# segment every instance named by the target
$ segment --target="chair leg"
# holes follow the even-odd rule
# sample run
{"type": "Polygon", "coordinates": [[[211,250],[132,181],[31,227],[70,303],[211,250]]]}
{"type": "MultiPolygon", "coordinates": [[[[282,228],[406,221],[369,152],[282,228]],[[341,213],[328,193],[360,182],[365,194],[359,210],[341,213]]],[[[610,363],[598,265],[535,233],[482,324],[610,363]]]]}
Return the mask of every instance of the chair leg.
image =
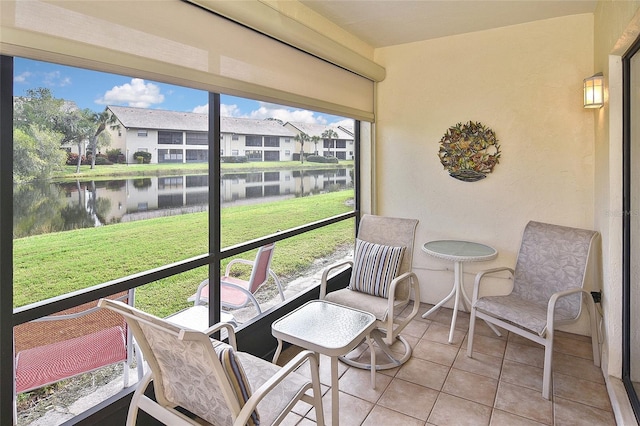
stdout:
{"type": "Polygon", "coordinates": [[[552,366],[553,344],[553,331],[547,332],[547,336],[545,346],[545,353],[543,375],[543,384],[542,395],[544,399],[550,400],[552,384],[552,366]]]}
{"type": "Polygon", "coordinates": [[[322,396],[320,384],[319,369],[318,365],[320,361],[319,354],[316,353],[314,358],[316,362],[312,359],[309,360],[310,363],[314,363],[316,365],[310,365],[311,372],[312,378],[313,404],[315,409],[316,415],[316,421],[318,425],[324,425],[324,416],[322,402],[322,396]]]}
{"type": "Polygon", "coordinates": [[[476,314],[476,310],[472,306],[471,311],[470,318],[468,335],[467,342],[467,357],[472,357],[473,349],[473,340],[475,328],[476,314]]]}
{"type": "Polygon", "coordinates": [[[601,363],[600,357],[599,342],[597,324],[597,313],[594,302],[590,295],[585,297],[587,304],[590,318],[590,322],[592,342],[592,349],[593,355],[594,365],[600,367],[601,363]]]}
{"type": "Polygon", "coordinates": [[[140,399],[144,397],[144,393],[149,384],[151,380],[151,372],[149,372],[142,380],[138,385],[138,387],[134,393],[130,404],[126,421],[126,426],[135,426],[136,424],[139,407],[140,399]]]}
{"type": "MultiPolygon", "coordinates": [[[[400,366],[407,362],[411,356],[412,352],[411,346],[406,339],[399,335],[395,338],[404,346],[404,353],[399,359],[393,353],[388,345],[384,341],[383,334],[378,328],[371,333],[371,338],[391,362],[384,364],[375,364],[375,370],[377,371],[395,368],[400,366]]],[[[372,365],[369,363],[358,362],[345,356],[340,356],[339,360],[350,366],[357,368],[369,370],[372,369],[372,365]]]]}

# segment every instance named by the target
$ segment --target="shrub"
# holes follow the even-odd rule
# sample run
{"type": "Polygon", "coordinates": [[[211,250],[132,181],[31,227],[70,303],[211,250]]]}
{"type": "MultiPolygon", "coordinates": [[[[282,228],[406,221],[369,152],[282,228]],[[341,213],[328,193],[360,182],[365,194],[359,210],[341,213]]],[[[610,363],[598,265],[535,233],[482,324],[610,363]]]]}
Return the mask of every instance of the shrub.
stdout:
{"type": "Polygon", "coordinates": [[[96,157],[95,164],[98,165],[113,165],[113,162],[108,159],[107,155],[102,154],[98,154],[96,157]]]}
{"type": "MultiPolygon", "coordinates": [[[[68,152],[67,155],[66,165],[77,165],[78,159],[78,153],[68,152]]],[[[81,164],[86,164],[86,159],[83,155],[81,159],[81,164]]]]}
{"type": "Polygon", "coordinates": [[[307,162],[328,163],[337,163],[340,161],[335,157],[326,157],[318,155],[310,155],[306,157],[307,162]]]}
{"type": "Polygon", "coordinates": [[[113,163],[124,163],[125,159],[124,155],[119,148],[115,149],[107,150],[106,153],[108,160],[112,162],[113,163]]]}
{"type": "Polygon", "coordinates": [[[133,158],[135,159],[138,164],[149,164],[151,160],[151,153],[143,151],[138,151],[133,154],[133,158]]]}
{"type": "Polygon", "coordinates": [[[226,163],[244,163],[248,162],[248,158],[245,156],[225,156],[221,157],[221,162],[226,163]]]}

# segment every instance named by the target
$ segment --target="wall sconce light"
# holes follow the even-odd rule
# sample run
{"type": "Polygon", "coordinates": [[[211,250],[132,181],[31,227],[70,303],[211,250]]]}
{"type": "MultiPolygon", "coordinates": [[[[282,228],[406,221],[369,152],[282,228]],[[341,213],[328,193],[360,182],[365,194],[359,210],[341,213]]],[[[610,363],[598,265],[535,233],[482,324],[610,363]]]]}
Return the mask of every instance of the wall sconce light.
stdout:
{"type": "Polygon", "coordinates": [[[601,108],[604,104],[604,78],[602,73],[598,73],[588,78],[584,79],[583,83],[584,85],[584,108],[601,108]]]}

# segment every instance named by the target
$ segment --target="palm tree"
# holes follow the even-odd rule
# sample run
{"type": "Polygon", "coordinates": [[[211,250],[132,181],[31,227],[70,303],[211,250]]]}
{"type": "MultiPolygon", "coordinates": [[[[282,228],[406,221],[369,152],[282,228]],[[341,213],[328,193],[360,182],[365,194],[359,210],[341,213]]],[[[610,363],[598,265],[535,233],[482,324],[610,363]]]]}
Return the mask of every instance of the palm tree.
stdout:
{"type": "Polygon", "coordinates": [[[310,139],[309,135],[303,132],[301,132],[295,136],[294,140],[300,143],[301,147],[300,152],[300,158],[302,164],[304,161],[304,144],[305,142],[310,140],[310,139]]]}
{"type": "MultiPolygon", "coordinates": [[[[107,125],[113,130],[119,128],[116,117],[107,109],[102,112],[93,114],[92,120],[97,126],[95,133],[91,137],[91,150],[92,154],[91,165],[92,170],[95,166],[95,162],[97,150],[98,140],[99,136],[103,133],[107,125]]],[[[103,136],[108,136],[108,134],[104,134],[103,136]]]]}
{"type": "Polygon", "coordinates": [[[320,137],[318,136],[313,136],[312,135],[311,140],[314,144],[314,154],[317,155],[318,155],[317,145],[320,139],[320,137]]]}
{"type": "MultiPolygon", "coordinates": [[[[339,135],[338,135],[336,131],[332,129],[327,129],[322,133],[321,137],[324,139],[329,139],[330,143],[329,148],[329,153],[333,144],[333,139],[337,139],[339,135]]],[[[337,157],[337,146],[335,150],[336,151],[334,156],[337,157]]]]}

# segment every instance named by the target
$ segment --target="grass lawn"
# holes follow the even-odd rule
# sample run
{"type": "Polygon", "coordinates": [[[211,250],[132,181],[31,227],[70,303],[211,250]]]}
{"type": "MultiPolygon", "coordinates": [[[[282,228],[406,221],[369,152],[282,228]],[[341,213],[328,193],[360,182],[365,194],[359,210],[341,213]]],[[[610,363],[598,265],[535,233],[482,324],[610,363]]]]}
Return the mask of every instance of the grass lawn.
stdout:
{"type": "MultiPolygon", "coordinates": [[[[14,307],[21,306],[199,255],[208,253],[208,213],[204,212],[145,220],[36,236],[14,240],[14,307]]],[[[342,191],[262,204],[224,208],[222,212],[222,246],[226,247],[352,210],[346,202],[354,197],[353,190],[342,191]]],[[[352,219],[277,243],[271,268],[285,281],[300,274],[316,260],[332,253],[339,247],[353,242],[354,231],[352,219]]],[[[187,306],[186,298],[196,290],[198,283],[207,277],[207,269],[203,267],[138,288],[136,292],[136,306],[163,317],[187,306]]],[[[251,259],[256,255],[254,251],[240,257],[251,259]]]]}

